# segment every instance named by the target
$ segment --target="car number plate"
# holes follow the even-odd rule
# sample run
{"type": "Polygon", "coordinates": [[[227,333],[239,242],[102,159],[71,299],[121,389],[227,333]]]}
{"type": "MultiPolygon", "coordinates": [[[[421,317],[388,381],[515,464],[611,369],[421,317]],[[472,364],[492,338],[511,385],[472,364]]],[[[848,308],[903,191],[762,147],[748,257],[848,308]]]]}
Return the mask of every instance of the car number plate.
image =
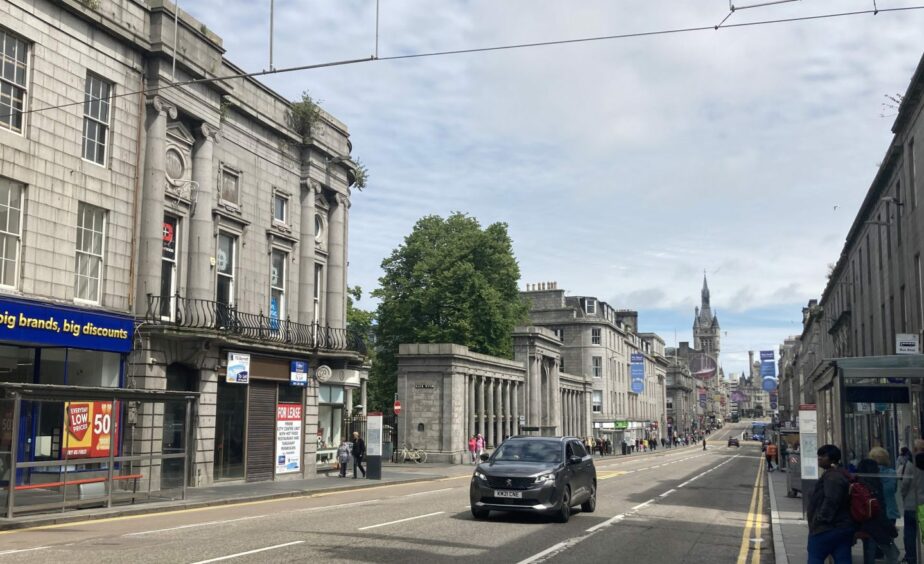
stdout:
{"type": "Polygon", "coordinates": [[[508,498],[521,499],[524,493],[520,491],[500,490],[495,490],[494,493],[495,497],[502,498],[508,498]]]}

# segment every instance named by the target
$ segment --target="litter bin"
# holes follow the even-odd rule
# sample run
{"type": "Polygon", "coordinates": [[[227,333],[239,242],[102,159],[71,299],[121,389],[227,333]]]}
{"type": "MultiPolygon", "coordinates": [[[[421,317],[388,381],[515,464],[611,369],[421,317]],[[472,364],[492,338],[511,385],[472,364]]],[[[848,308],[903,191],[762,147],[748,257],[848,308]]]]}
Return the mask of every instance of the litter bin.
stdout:
{"type": "Polygon", "coordinates": [[[802,488],[801,465],[801,455],[797,452],[789,452],[787,455],[787,497],[797,497],[797,493],[801,493],[802,488]]]}
{"type": "Polygon", "coordinates": [[[392,460],[394,448],[392,442],[384,442],[382,445],[382,461],[390,461],[392,460]]]}

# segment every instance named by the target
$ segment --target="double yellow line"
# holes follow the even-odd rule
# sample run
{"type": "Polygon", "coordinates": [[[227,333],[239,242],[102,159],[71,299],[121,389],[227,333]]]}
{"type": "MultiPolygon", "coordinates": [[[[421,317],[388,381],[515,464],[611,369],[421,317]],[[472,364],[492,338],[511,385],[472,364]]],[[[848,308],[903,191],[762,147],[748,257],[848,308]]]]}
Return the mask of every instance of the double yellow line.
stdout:
{"type": "MultiPolygon", "coordinates": [[[[747,564],[748,557],[751,543],[750,539],[753,534],[756,538],[762,538],[763,494],[764,460],[761,456],[758,460],[758,468],[753,489],[749,510],[742,535],[742,539],[738,557],[737,564],[747,564]]],[[[760,563],[761,547],[759,541],[753,551],[751,559],[751,564],[756,564],[760,563]]]]}

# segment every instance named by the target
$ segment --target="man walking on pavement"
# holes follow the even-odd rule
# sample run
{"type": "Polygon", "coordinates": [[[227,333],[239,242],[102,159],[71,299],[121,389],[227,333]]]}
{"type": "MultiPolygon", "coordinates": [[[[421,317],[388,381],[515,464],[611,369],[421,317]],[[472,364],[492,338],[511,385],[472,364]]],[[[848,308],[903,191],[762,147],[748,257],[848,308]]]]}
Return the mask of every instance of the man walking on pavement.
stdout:
{"type": "Polygon", "coordinates": [[[354,431],[352,435],[353,439],[352,455],[353,459],[353,479],[357,479],[357,467],[361,472],[364,479],[366,476],[366,471],[362,464],[366,451],[364,440],[360,436],[358,432],[354,431]]]}
{"type": "Polygon", "coordinates": [[[918,532],[917,513],[917,506],[924,503],[924,472],[915,467],[914,455],[924,452],[924,440],[918,439],[913,442],[913,453],[907,461],[898,468],[898,472],[900,483],[900,491],[903,503],[903,535],[905,555],[903,561],[909,564],[917,564],[917,548],[916,541],[918,532]]]}
{"type": "Polygon", "coordinates": [[[841,459],[841,452],[839,448],[829,443],[820,447],[817,452],[818,467],[824,471],[815,485],[809,501],[807,515],[809,530],[807,550],[808,554],[808,564],[823,564],[828,556],[832,556],[835,564],[851,564],[852,560],[851,553],[856,527],[850,516],[849,482],[846,474],[838,467],[841,459]]]}

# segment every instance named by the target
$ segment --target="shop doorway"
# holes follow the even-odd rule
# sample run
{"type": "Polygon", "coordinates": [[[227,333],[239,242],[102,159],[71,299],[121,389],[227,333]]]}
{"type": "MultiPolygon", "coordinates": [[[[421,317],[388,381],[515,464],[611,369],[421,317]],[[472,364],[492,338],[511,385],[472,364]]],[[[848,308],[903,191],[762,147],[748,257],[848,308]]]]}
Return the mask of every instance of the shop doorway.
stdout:
{"type": "Polygon", "coordinates": [[[246,425],[247,385],[237,384],[231,384],[219,379],[217,397],[213,476],[215,481],[240,479],[244,478],[245,429],[246,425]]]}
{"type": "MultiPolygon", "coordinates": [[[[187,484],[194,483],[191,479],[195,471],[195,463],[194,441],[189,440],[191,428],[187,429],[186,406],[184,401],[170,401],[164,403],[162,453],[167,456],[185,452],[188,468],[184,478],[184,459],[180,458],[164,458],[161,473],[161,489],[163,490],[182,487],[185,478],[187,484]]],[[[170,391],[195,392],[198,386],[198,372],[194,369],[177,363],[168,366],[166,372],[166,389],[170,391]]],[[[196,417],[194,404],[189,420],[191,426],[196,417]]]]}
{"type": "Polygon", "coordinates": [[[249,396],[247,416],[246,482],[273,480],[275,443],[277,382],[252,380],[249,385],[249,396]]]}

